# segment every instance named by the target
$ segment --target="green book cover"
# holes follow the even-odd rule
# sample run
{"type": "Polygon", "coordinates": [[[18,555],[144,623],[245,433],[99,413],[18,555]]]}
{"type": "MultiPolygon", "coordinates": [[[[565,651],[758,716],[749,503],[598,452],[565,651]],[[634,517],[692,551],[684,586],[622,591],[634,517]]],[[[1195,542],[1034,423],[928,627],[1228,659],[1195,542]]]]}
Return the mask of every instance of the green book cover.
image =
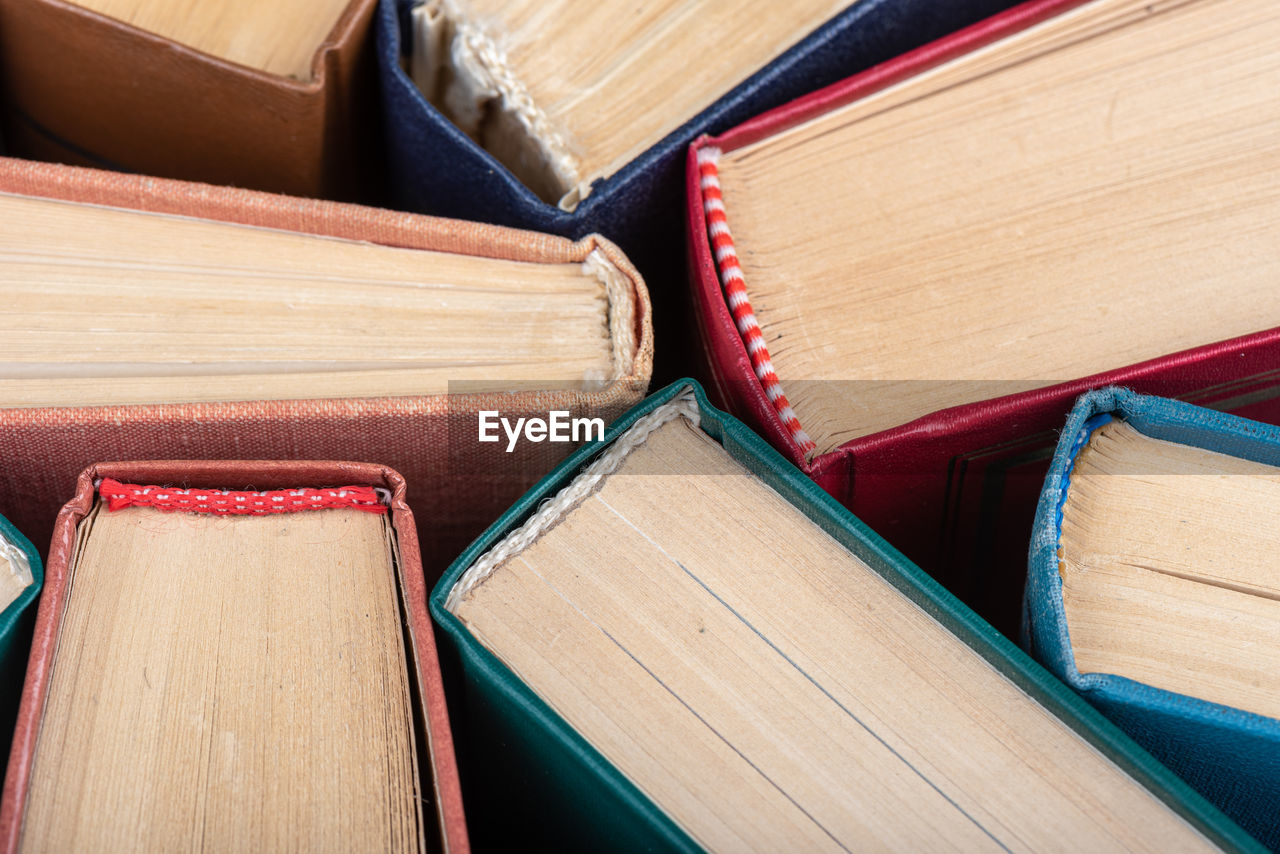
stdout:
{"type": "MultiPolygon", "coordinates": [[[[562,849],[643,851],[698,850],[701,846],[666,809],[660,807],[483,645],[454,613],[460,600],[486,582],[494,567],[553,531],[607,479],[616,464],[677,412],[692,412],[698,430],[866,567],[917,607],[935,630],[958,638],[993,677],[1040,703],[1034,714],[1075,733],[1066,737],[1094,762],[1102,762],[1116,778],[1131,777],[1213,843],[1226,849],[1257,849],[1253,841],[1022,652],[820,490],[741,423],[711,406],[697,384],[685,379],[651,397],[610,427],[602,442],[578,450],[515,505],[450,567],[431,595],[430,609],[441,636],[441,651],[470,826],[477,846],[552,844],[562,849]]],[[[930,780],[930,761],[910,760],[828,693],[826,697],[877,739],[912,785],[963,817],[954,821],[996,849],[1024,846],[996,822],[989,829],[946,790],[950,782],[930,780]]],[[[821,816],[811,814],[780,784],[777,790],[827,835],[837,850],[849,850],[849,842],[826,829],[821,816]]],[[[992,778],[961,795],[982,798],[1002,785],[992,778]]],[[[768,520],[742,520],[726,507],[723,525],[766,524],[768,520]]],[[[610,543],[603,541],[592,545],[606,561],[610,543]]],[[[789,666],[796,663],[760,634],[789,666]]],[[[1139,791],[1138,796],[1158,813],[1165,811],[1139,791]]],[[[673,741],[677,755],[687,745],[673,741]]]]}

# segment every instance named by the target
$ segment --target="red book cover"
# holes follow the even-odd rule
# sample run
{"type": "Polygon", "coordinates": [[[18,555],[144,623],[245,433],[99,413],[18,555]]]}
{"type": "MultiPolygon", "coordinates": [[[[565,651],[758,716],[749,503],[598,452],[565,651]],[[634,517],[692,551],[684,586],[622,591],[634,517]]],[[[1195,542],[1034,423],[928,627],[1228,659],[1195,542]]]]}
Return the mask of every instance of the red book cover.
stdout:
{"type": "Polygon", "coordinates": [[[205,489],[299,490],[341,486],[369,487],[382,494],[398,546],[400,582],[410,676],[417,688],[416,726],[420,726],[427,755],[419,757],[423,786],[425,832],[438,839],[446,852],[469,851],[460,787],[433,632],[427,610],[427,590],[413,515],[406,502],[406,484],[399,474],[383,466],[352,462],[206,461],[151,461],[92,465],[78,476],[75,495],[57,516],[20,707],[0,808],[0,849],[13,852],[18,847],[37,738],[48,693],[77,545],[79,524],[98,504],[99,486],[113,480],[128,484],[179,484],[194,491],[205,489]]]}
{"type": "Polygon", "coordinates": [[[1060,427],[1077,395],[1088,389],[1115,383],[1143,392],[1181,398],[1262,421],[1280,422],[1280,329],[1273,329],[1025,392],[941,410],[897,427],[854,439],[825,454],[813,455],[797,425],[769,360],[749,305],[741,310],[742,275],[724,274],[737,266],[734,242],[716,225],[726,217],[715,169],[699,154],[709,149],[731,152],[862,98],[1078,6],[1082,0],[1034,0],[749,121],[717,137],[697,140],[688,153],[686,194],[694,309],[701,334],[704,377],[721,404],[751,425],[834,497],[1007,634],[1016,634],[1029,539],[1036,501],[1060,427]]]}
{"type": "Polygon", "coordinates": [[[501,443],[477,445],[477,411],[496,408],[512,418],[558,410],[610,421],[644,396],[652,370],[653,338],[649,297],[641,276],[616,246],[595,235],[576,241],[526,231],[345,204],[83,168],[0,158],[0,192],[206,219],[416,249],[547,264],[581,263],[598,247],[630,285],[634,322],[629,370],[595,391],[561,390],[355,398],[68,407],[0,408],[0,512],[37,544],[47,541],[63,487],[88,465],[106,459],[365,459],[392,466],[412,484],[408,501],[419,522],[427,579],[434,580],[459,551],[574,447],[568,444],[520,442],[510,454],[501,443]]]}

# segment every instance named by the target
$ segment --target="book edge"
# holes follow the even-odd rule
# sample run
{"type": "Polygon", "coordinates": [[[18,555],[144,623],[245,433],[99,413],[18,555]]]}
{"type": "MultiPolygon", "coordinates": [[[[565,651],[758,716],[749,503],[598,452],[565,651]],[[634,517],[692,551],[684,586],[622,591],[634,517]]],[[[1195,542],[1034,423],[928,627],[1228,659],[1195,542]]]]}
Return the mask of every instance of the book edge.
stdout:
{"type": "Polygon", "coordinates": [[[1177,716],[1197,716],[1228,729],[1250,729],[1280,743],[1280,720],[1152,686],[1117,674],[1079,672],[1076,666],[1063,604],[1057,554],[1061,534],[1062,508],[1066,500],[1075,459],[1097,427],[1109,420],[1124,420],[1149,437],[1270,464],[1280,463],[1280,428],[1176,400],[1139,394],[1124,388],[1106,388],[1081,395],[1066,422],[1038,503],[1032,538],[1024,606],[1023,644],[1076,691],[1114,703],[1141,704],[1177,716]],[[1260,447],[1270,442],[1269,460],[1243,455],[1250,445],[1260,447]],[[1235,447],[1226,446],[1234,439],[1235,447]]]}
{"type": "Polygon", "coordinates": [[[766,483],[994,667],[1169,808],[1217,844],[1231,850],[1263,851],[1259,844],[1068,687],[902,555],[742,423],[711,405],[698,382],[685,378],[674,383],[640,403],[610,427],[602,441],[581,448],[541,480],[452,563],[432,591],[429,604],[432,618],[451,654],[460,659],[470,681],[485,680],[487,687],[550,737],[572,747],[574,760],[630,799],[636,810],[655,823],[655,832],[688,840],[678,828],[555,712],[523,686],[513,686],[509,669],[471,637],[464,624],[443,605],[459,577],[497,542],[501,540],[619,436],[649,414],[689,389],[700,416],[699,428],[766,483]]]}
{"type": "MultiPolygon", "coordinates": [[[[320,200],[178,180],[114,173],[97,169],[0,157],[0,193],[188,218],[346,240],[369,242],[390,247],[532,263],[571,263],[581,265],[583,275],[597,279],[606,289],[613,372],[600,386],[562,394],[593,410],[606,410],[615,402],[635,403],[648,387],[652,371],[654,342],[651,300],[643,277],[618,246],[596,233],[575,240],[538,232],[432,216],[378,209],[356,204],[320,200]]],[[[146,404],[127,406],[10,408],[3,410],[11,419],[40,421],[42,412],[108,413],[124,410],[162,412],[200,410],[211,419],[252,401],[186,404],[146,404]]],[[[323,407],[360,408],[354,401],[396,400],[401,405],[433,399],[432,394],[390,398],[324,398],[323,407]]],[[[316,400],[272,401],[282,407],[316,408],[316,400]]]]}
{"type": "Polygon", "coordinates": [[[49,682],[80,520],[93,510],[97,498],[96,480],[114,478],[151,482],[173,481],[206,486],[225,485],[229,478],[242,478],[264,487],[287,487],[310,481],[373,484],[390,491],[391,524],[399,542],[400,574],[405,593],[404,609],[411,646],[405,658],[412,661],[423,704],[415,722],[424,728],[423,736],[429,755],[419,759],[430,764],[431,780],[425,781],[439,794],[434,811],[436,828],[447,851],[466,853],[469,845],[451,729],[445,706],[436,647],[427,608],[425,580],[413,517],[405,500],[405,483],[396,471],[374,464],[333,461],[288,461],[164,460],[94,464],[79,474],[75,495],[59,512],[45,572],[45,594],[41,599],[0,805],[0,851],[16,852],[21,835],[27,790],[49,682]]]}
{"type": "Polygon", "coordinates": [[[682,417],[697,427],[701,419],[691,388],[685,387],[668,401],[650,411],[607,445],[601,454],[566,486],[539,506],[538,510],[484,554],[461,574],[450,589],[443,608],[454,614],[467,596],[491,576],[506,560],[524,550],[555,525],[568,513],[602,486],[604,479],[616,471],[630,454],[645,442],[651,434],[669,422],[682,417]]]}
{"type": "MultiPolygon", "coordinates": [[[[1160,356],[1112,370],[1028,391],[941,409],[895,427],[850,440],[826,453],[805,457],[772,406],[752,368],[749,355],[729,313],[706,228],[699,153],[708,147],[730,152],[814,118],[1075,8],[1089,0],[1028,0],[949,35],[756,116],[716,136],[702,135],[689,146],[686,161],[686,210],[692,289],[710,369],[724,403],[747,419],[785,456],[851,506],[854,499],[854,459],[864,453],[900,444],[928,442],[940,434],[976,430],[1029,409],[1064,404],[1086,391],[1106,385],[1160,382],[1174,386],[1169,372],[1225,355],[1224,351],[1238,348],[1252,350],[1280,342],[1280,326],[1160,356]]],[[[1179,393],[1204,385],[1191,378],[1165,393],[1179,393]]]]}

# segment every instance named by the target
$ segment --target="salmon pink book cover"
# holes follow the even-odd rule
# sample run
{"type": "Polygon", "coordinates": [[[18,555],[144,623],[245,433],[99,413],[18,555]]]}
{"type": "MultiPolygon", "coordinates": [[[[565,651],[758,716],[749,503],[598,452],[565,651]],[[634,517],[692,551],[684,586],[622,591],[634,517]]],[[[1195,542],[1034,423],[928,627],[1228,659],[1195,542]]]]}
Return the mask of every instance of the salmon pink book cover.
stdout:
{"type": "MultiPolygon", "coordinates": [[[[385,515],[389,521],[395,580],[384,582],[398,591],[400,617],[392,622],[402,629],[416,743],[422,826],[427,849],[464,853],[469,847],[453,743],[443,692],[435,642],[427,608],[427,592],[414,517],[406,502],[406,484],[398,473],[381,465],[348,462],[306,461],[149,461],[95,464],[79,474],[75,494],[57,516],[15,733],[0,808],[0,849],[16,851],[22,835],[40,730],[44,723],[76,566],[95,512],[112,512],[132,505],[189,515],[263,515],[354,510],[385,515]]],[[[272,739],[278,750],[328,750],[330,745],[301,740],[293,730],[276,732],[274,716],[269,732],[253,734],[272,739]]],[[[320,716],[335,697],[315,693],[302,698],[320,716]]],[[[297,589],[294,596],[306,598],[324,591],[326,580],[316,578],[313,590],[297,589]]],[[[271,571],[250,555],[244,558],[245,571],[271,571]]],[[[324,659],[301,667],[341,667],[340,661],[324,659]]],[[[270,774],[249,763],[239,762],[242,773],[270,774]]],[[[290,604],[273,599],[268,609],[289,610],[290,604]]],[[[344,704],[368,702],[369,696],[341,698],[344,704]]],[[[164,702],[183,703],[166,692],[164,702]]],[[[137,603],[138,608],[155,608],[156,603],[137,603]]],[[[263,686],[245,685],[246,690],[258,691],[263,686]]],[[[297,686],[281,686],[285,694],[297,686]]],[[[235,696],[223,699],[235,705],[235,696]]]]}

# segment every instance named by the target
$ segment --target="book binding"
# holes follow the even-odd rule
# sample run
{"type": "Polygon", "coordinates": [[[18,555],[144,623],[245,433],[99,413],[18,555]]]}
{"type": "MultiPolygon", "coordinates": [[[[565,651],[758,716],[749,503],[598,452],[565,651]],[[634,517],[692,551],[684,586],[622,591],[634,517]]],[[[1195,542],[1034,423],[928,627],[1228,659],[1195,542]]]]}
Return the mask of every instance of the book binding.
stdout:
{"type": "Polygon", "coordinates": [[[653,395],[610,426],[602,442],[578,450],[503,515],[453,563],[431,592],[430,612],[439,629],[450,707],[462,740],[464,783],[478,794],[469,800],[475,829],[492,845],[512,842],[499,836],[504,826],[548,835],[562,846],[616,850],[699,850],[689,837],[473,636],[447,606],[455,587],[494,548],[521,529],[581,473],[596,473],[592,466],[620,437],[681,397],[691,395],[701,429],[772,488],[1035,699],[1218,844],[1228,849],[1257,850],[1253,841],[1082,700],[794,468],[745,425],[711,405],[699,384],[683,379],[653,395]],[[511,794],[499,803],[478,796],[496,785],[511,794]]]}
{"type": "Polygon", "coordinates": [[[421,699],[420,720],[429,755],[421,758],[432,774],[426,788],[432,791],[439,839],[446,851],[466,852],[469,844],[453,744],[432,629],[426,607],[427,592],[414,517],[405,499],[406,484],[398,473],[383,466],[353,462],[213,461],[159,461],[96,464],[83,471],[77,480],[75,495],[58,514],[46,569],[46,587],[37,613],[34,637],[0,807],[0,850],[16,852],[21,832],[25,800],[43,708],[47,697],[76,544],[78,524],[92,511],[98,497],[97,482],[178,483],[197,489],[215,489],[242,484],[286,490],[304,485],[350,484],[382,491],[388,498],[391,523],[398,540],[404,616],[411,647],[407,652],[421,699]]]}
{"type": "Polygon", "coordinates": [[[732,214],[716,196],[718,156],[752,144],[1080,6],[1083,0],[1030,0],[962,30],[765,113],[719,135],[698,137],[687,151],[685,210],[695,319],[700,332],[700,368],[714,400],[745,421],[818,484],[1009,635],[1016,636],[1020,603],[1018,592],[1036,493],[1059,426],[1076,397],[1089,389],[1118,384],[1161,395],[1181,397],[1267,421],[1280,420],[1280,327],[1037,389],[937,411],[900,426],[854,439],[827,453],[813,453],[800,419],[784,405],[787,378],[773,375],[766,342],[742,318],[744,304],[749,312],[751,283],[733,279],[732,214]]]}
{"type": "Polygon", "coordinates": [[[1082,395],[1067,419],[1038,503],[1030,549],[1024,602],[1023,642],[1034,657],[1234,820],[1273,850],[1280,844],[1280,720],[1164,690],[1113,674],[1079,672],[1075,663],[1064,608],[1058,553],[1063,507],[1075,458],[1098,425],[1113,418],[1126,420],[1146,436],[1280,466],[1280,428],[1168,399],[1137,394],[1122,388],[1107,388],[1082,395]]]}
{"type": "Polygon", "coordinates": [[[0,511],[38,543],[49,536],[61,488],[88,465],[103,459],[189,458],[330,459],[355,457],[381,461],[401,472],[414,487],[409,500],[417,518],[434,520],[423,532],[424,552],[431,578],[505,507],[566,455],[566,444],[522,443],[509,455],[498,445],[477,445],[477,411],[498,408],[508,415],[546,415],[551,409],[611,420],[644,395],[653,365],[652,315],[647,289],[637,270],[613,243],[594,235],[574,242],[550,235],[352,205],[83,168],[0,158],[0,192],[241,224],[400,247],[539,263],[584,263],[597,249],[620,273],[635,310],[627,368],[599,391],[527,390],[496,394],[466,392],[399,397],[253,401],[120,406],[0,408],[0,451],[10,463],[0,471],[0,511]]]}

